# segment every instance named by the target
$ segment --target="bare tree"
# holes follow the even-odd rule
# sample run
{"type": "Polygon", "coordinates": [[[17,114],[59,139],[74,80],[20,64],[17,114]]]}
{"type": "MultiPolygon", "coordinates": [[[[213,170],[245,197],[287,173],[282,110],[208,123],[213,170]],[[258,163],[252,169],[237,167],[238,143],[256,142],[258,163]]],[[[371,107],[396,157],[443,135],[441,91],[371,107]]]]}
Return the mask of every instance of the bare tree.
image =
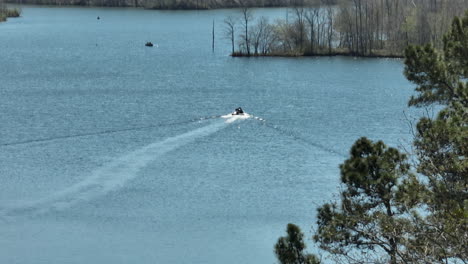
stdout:
{"type": "Polygon", "coordinates": [[[247,0],[244,0],[240,1],[241,6],[242,20],[244,30],[244,34],[240,35],[243,40],[244,44],[247,54],[247,56],[250,56],[250,50],[249,29],[249,23],[253,20],[253,16],[252,11],[249,6],[250,6],[248,1],[247,0]]]}
{"type": "Polygon", "coordinates": [[[319,12],[319,8],[321,7],[311,7],[313,8],[309,8],[307,12],[305,17],[309,25],[310,32],[309,37],[310,35],[310,51],[312,54],[315,53],[315,44],[317,40],[316,39],[316,21],[318,20],[319,12]]]}
{"type": "Polygon", "coordinates": [[[256,55],[260,54],[265,55],[271,51],[273,46],[275,46],[276,42],[276,38],[274,32],[273,26],[268,23],[268,19],[266,17],[262,16],[259,20],[255,26],[253,26],[250,32],[251,36],[250,37],[252,45],[254,49],[254,54],[256,55]]]}
{"type": "Polygon", "coordinates": [[[293,50],[294,45],[292,39],[290,35],[291,29],[291,25],[286,22],[286,20],[277,20],[275,26],[275,32],[274,34],[276,35],[275,39],[277,43],[277,51],[281,53],[288,53],[293,50]]]}
{"type": "Polygon", "coordinates": [[[225,29],[224,27],[224,32],[226,37],[231,40],[232,52],[233,54],[235,51],[235,32],[237,21],[238,20],[231,16],[228,16],[228,17],[224,19],[225,29]]]}
{"type": "Polygon", "coordinates": [[[296,46],[296,48],[299,48],[299,52],[303,52],[303,46],[305,39],[306,29],[305,31],[306,13],[304,6],[302,4],[293,7],[293,12],[295,16],[295,20],[294,25],[296,38],[295,42],[296,46]]]}
{"type": "MultiPolygon", "coordinates": [[[[274,26],[271,25],[267,23],[265,23],[262,36],[261,35],[260,45],[259,49],[263,55],[270,53],[276,47],[277,43],[277,37],[275,33],[274,26]]],[[[264,22],[267,22],[266,18],[264,22]]]]}

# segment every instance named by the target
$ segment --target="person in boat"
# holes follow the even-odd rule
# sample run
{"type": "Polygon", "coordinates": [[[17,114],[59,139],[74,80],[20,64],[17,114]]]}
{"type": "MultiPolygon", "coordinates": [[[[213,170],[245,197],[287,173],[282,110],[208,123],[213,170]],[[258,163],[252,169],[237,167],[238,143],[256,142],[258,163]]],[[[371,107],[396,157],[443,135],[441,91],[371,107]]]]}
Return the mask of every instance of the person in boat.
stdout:
{"type": "Polygon", "coordinates": [[[232,115],[243,115],[244,113],[244,112],[241,107],[237,107],[239,108],[236,108],[234,112],[233,111],[232,115]]]}

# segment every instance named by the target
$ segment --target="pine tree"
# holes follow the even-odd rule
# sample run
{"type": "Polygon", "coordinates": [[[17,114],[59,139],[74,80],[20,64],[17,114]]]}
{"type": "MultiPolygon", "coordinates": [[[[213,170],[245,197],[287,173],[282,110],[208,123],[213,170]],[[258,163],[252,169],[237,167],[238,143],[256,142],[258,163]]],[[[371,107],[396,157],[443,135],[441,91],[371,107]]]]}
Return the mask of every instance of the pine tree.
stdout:
{"type": "Polygon", "coordinates": [[[348,263],[361,263],[362,259],[375,263],[396,263],[401,260],[406,241],[405,236],[411,228],[411,224],[405,214],[407,210],[417,204],[418,199],[408,199],[408,195],[402,195],[400,192],[405,190],[405,186],[418,186],[415,176],[410,174],[406,156],[394,148],[390,148],[380,141],[375,143],[365,138],[360,138],[352,147],[350,152],[351,157],[340,166],[341,176],[341,181],[344,185],[340,203],[328,203],[318,209],[318,228],[314,238],[321,248],[333,254],[338,259],[343,259],[348,263]],[[412,203],[408,201],[417,201],[412,203]]]}
{"type": "Polygon", "coordinates": [[[444,36],[444,47],[442,51],[438,51],[429,45],[422,47],[410,47],[406,49],[405,74],[409,80],[417,85],[416,89],[417,95],[412,97],[409,104],[418,107],[433,105],[439,105],[444,107],[434,119],[426,117],[420,119],[417,125],[415,142],[416,152],[419,161],[417,169],[421,176],[427,178],[429,192],[425,202],[428,209],[426,216],[416,218],[418,228],[415,233],[415,238],[412,249],[417,257],[424,258],[428,261],[445,263],[450,260],[464,262],[468,259],[468,119],[468,10],[463,18],[454,18],[450,31],[444,36]]]}
{"type": "Polygon", "coordinates": [[[320,262],[316,256],[311,254],[304,253],[306,246],[303,239],[304,235],[298,226],[291,223],[287,225],[287,236],[279,238],[275,246],[275,253],[277,257],[281,264],[319,264],[320,262]]]}

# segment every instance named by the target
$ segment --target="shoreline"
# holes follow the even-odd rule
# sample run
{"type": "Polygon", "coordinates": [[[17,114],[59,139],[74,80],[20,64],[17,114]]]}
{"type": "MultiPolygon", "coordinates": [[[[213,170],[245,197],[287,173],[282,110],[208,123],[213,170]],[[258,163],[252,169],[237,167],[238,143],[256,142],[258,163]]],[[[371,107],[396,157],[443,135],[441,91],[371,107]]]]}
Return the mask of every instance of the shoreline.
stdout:
{"type": "Polygon", "coordinates": [[[282,57],[286,58],[319,57],[335,57],[339,56],[344,57],[369,58],[386,58],[403,59],[404,57],[403,55],[393,54],[377,54],[373,53],[369,54],[359,54],[347,52],[333,52],[331,53],[319,53],[309,54],[305,53],[301,54],[300,53],[294,54],[281,53],[263,54],[253,54],[249,55],[242,53],[231,53],[230,56],[233,57],[245,57],[250,58],[250,57],[254,58],[263,57],[282,57]]]}

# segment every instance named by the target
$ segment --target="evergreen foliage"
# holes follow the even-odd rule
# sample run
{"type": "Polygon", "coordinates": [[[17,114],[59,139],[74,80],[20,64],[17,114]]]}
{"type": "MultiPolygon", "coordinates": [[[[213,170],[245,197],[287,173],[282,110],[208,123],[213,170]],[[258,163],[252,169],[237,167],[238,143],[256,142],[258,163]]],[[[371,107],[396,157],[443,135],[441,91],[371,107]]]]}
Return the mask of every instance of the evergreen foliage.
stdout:
{"type": "Polygon", "coordinates": [[[303,239],[304,235],[298,226],[291,223],[287,225],[287,236],[279,238],[275,246],[275,253],[277,257],[281,264],[319,264],[320,262],[318,258],[314,255],[305,253],[304,251],[306,247],[303,239]]]}
{"type": "Polygon", "coordinates": [[[450,31],[444,37],[444,49],[437,52],[432,46],[418,47],[408,47],[406,51],[405,74],[409,80],[417,85],[416,90],[417,94],[411,98],[409,104],[418,107],[430,105],[439,105],[444,107],[435,119],[424,117],[418,122],[416,131],[415,140],[416,153],[419,161],[417,169],[420,174],[428,179],[428,195],[425,203],[430,214],[426,217],[417,219],[418,228],[417,243],[414,254],[431,262],[442,262],[450,260],[468,261],[468,255],[468,152],[468,10],[462,19],[454,18],[450,31]]]}
{"type": "Polygon", "coordinates": [[[354,260],[366,254],[368,259],[377,263],[382,260],[386,262],[395,263],[402,258],[401,254],[406,242],[404,235],[411,227],[410,223],[405,214],[409,208],[415,207],[417,199],[410,199],[400,192],[407,190],[403,187],[408,184],[418,186],[415,176],[409,173],[409,166],[406,156],[394,148],[390,148],[380,141],[374,143],[366,138],[360,138],[352,147],[350,153],[351,157],[340,166],[341,174],[341,180],[344,185],[344,189],[341,193],[341,202],[326,204],[318,209],[318,229],[314,239],[320,247],[336,255],[337,259],[344,258],[348,262],[360,263],[354,260]],[[383,254],[387,254],[388,258],[382,258],[383,254]]]}

